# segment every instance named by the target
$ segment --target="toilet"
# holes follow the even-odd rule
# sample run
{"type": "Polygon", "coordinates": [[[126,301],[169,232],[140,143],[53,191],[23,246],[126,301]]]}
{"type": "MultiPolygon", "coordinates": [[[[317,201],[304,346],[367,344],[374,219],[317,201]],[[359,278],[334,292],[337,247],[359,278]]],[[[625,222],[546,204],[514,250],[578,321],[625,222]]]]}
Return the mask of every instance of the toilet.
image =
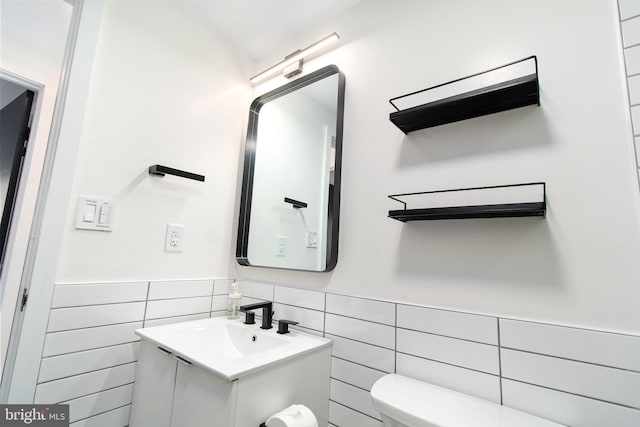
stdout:
{"type": "Polygon", "coordinates": [[[441,387],[396,374],[388,374],[378,380],[370,390],[374,408],[380,412],[384,426],[391,427],[546,427],[560,427],[561,425],[502,405],[441,387]]]}

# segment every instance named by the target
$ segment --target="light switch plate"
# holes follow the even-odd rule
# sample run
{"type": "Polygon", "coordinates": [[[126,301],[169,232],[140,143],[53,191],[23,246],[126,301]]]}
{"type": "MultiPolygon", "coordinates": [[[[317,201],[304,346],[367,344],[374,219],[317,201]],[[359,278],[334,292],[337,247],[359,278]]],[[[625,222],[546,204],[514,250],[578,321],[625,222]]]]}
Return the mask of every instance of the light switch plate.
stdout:
{"type": "Polygon", "coordinates": [[[282,257],[286,256],[287,242],[287,237],[285,236],[276,236],[276,256],[282,257]]]}
{"type": "Polygon", "coordinates": [[[75,229],[80,229],[98,231],[113,231],[113,227],[115,212],[115,201],[103,198],[83,197],[78,198],[75,229]]]}

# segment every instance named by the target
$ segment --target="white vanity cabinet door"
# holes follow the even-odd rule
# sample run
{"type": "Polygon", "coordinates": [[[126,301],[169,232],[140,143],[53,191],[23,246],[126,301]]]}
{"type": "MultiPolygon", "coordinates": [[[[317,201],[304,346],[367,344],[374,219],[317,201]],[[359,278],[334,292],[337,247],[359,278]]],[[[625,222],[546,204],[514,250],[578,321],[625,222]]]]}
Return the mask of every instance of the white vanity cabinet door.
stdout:
{"type": "Polygon", "coordinates": [[[235,413],[238,381],[228,381],[205,370],[196,366],[178,363],[171,423],[171,427],[230,427],[235,425],[235,413]]]}
{"type": "Polygon", "coordinates": [[[130,427],[170,427],[177,361],[170,354],[166,354],[153,344],[145,340],[141,340],[139,358],[137,366],[130,421],[130,427]]]}

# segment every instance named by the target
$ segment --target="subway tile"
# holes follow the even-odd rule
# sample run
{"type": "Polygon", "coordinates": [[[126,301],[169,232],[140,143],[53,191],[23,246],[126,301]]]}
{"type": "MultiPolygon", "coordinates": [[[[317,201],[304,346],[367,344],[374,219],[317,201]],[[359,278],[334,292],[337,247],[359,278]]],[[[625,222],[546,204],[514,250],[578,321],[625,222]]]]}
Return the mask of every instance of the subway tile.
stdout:
{"type": "Polygon", "coordinates": [[[213,295],[212,300],[211,311],[226,311],[227,307],[227,295],[213,295]]]}
{"type": "Polygon", "coordinates": [[[590,330],[546,324],[514,320],[500,319],[500,341],[502,347],[528,351],[537,353],[630,370],[640,371],[640,337],[636,336],[590,330]]]}
{"type": "Polygon", "coordinates": [[[446,336],[490,344],[498,345],[497,318],[489,316],[479,315],[422,307],[403,305],[398,304],[398,313],[397,326],[404,328],[446,336]]]}
{"type": "Polygon", "coordinates": [[[228,295],[230,291],[230,287],[234,280],[230,279],[215,279],[214,282],[213,294],[216,295],[228,295]]]}
{"type": "Polygon", "coordinates": [[[496,376],[450,365],[400,353],[397,353],[396,372],[399,374],[453,390],[468,394],[474,396],[500,404],[500,378],[496,376]]]}
{"type": "Polygon", "coordinates": [[[429,359],[489,373],[499,375],[499,358],[498,347],[490,345],[436,335],[397,328],[397,351],[429,359]]]}
{"type": "Polygon", "coordinates": [[[52,301],[52,308],[73,307],[77,306],[96,305],[142,301],[145,301],[147,294],[148,282],[132,282],[130,283],[102,283],[80,284],[57,284],[54,289],[54,293],[52,301]]]}
{"type": "Polygon", "coordinates": [[[341,404],[371,417],[377,418],[381,417],[378,411],[374,409],[370,393],[367,391],[339,381],[331,378],[330,389],[330,399],[341,404]]]}
{"type": "Polygon", "coordinates": [[[329,406],[329,420],[331,424],[340,427],[383,427],[382,422],[379,420],[357,412],[338,403],[330,401],[329,406]]]}
{"type": "Polygon", "coordinates": [[[204,313],[209,313],[211,306],[211,297],[196,297],[192,298],[188,298],[148,301],[145,319],[153,319],[204,313]]]}
{"type": "Polygon", "coordinates": [[[213,295],[213,280],[182,280],[178,281],[158,281],[150,282],[149,293],[148,299],[150,300],[193,297],[200,297],[213,295]]]}
{"type": "Polygon", "coordinates": [[[50,332],[99,326],[137,321],[142,320],[144,315],[145,302],[136,302],[132,303],[128,303],[88,306],[84,307],[60,308],[51,310],[49,319],[48,330],[50,332]]]}
{"type": "Polygon", "coordinates": [[[70,427],[88,427],[127,426],[129,422],[131,404],[123,407],[121,407],[105,413],[70,424],[70,427]]]}
{"type": "Polygon", "coordinates": [[[640,426],[640,410],[633,409],[597,400],[506,379],[502,379],[502,385],[503,399],[504,405],[568,426],[591,427],[614,426],[640,426]]]}
{"type": "Polygon", "coordinates": [[[636,105],[640,104],[640,75],[639,75],[628,78],[628,87],[630,102],[631,105],[636,105]]]}
{"type": "Polygon", "coordinates": [[[331,366],[331,377],[341,381],[369,391],[375,382],[387,373],[364,366],[334,357],[332,357],[331,366]]]}
{"type": "Polygon", "coordinates": [[[70,420],[71,423],[86,418],[131,404],[132,400],[133,384],[130,384],[110,389],[61,403],[69,404],[70,420]]]}
{"type": "Polygon", "coordinates": [[[335,335],[391,349],[395,348],[395,328],[385,325],[331,314],[327,313],[325,320],[325,332],[329,334],[335,335]]]}
{"type": "Polygon", "coordinates": [[[111,388],[133,383],[135,375],[135,370],[136,362],[124,365],[118,366],[84,374],[43,383],[37,385],[34,403],[50,404],[62,402],[98,392],[111,388]]]}
{"type": "Polygon", "coordinates": [[[551,357],[501,348],[502,377],[576,394],[636,408],[640,408],[640,373],[551,357]]]}
{"type": "Polygon", "coordinates": [[[631,18],[640,15],[640,2],[637,0],[618,0],[620,12],[620,19],[623,20],[631,18]]]}
{"type": "Polygon", "coordinates": [[[395,326],[396,315],[394,303],[334,294],[327,294],[327,307],[326,311],[330,313],[356,318],[385,324],[395,326]]]}
{"type": "Polygon", "coordinates": [[[71,376],[98,370],[137,361],[139,342],[124,344],[57,356],[43,358],[40,369],[38,382],[40,383],[71,376]]]}
{"type": "Polygon", "coordinates": [[[209,318],[211,313],[200,313],[198,314],[188,315],[171,317],[154,319],[146,320],[144,323],[144,327],[151,327],[169,324],[209,318]]]}
{"type": "Polygon", "coordinates": [[[316,310],[324,311],[325,307],[325,293],[316,291],[279,286],[274,286],[274,301],[280,303],[316,310]]]}
{"type": "Polygon", "coordinates": [[[392,350],[363,343],[327,334],[326,337],[332,340],[332,355],[336,357],[350,361],[388,373],[394,372],[395,362],[395,352],[392,350]]]}
{"type": "Polygon", "coordinates": [[[631,112],[633,129],[634,135],[640,135],[640,106],[633,106],[635,107],[631,107],[631,112]]]}
{"type": "Polygon", "coordinates": [[[291,320],[299,322],[299,326],[320,331],[324,331],[324,312],[287,305],[275,304],[274,307],[274,319],[280,320],[283,319],[291,320]]]}
{"type": "Polygon", "coordinates": [[[623,44],[624,48],[635,45],[640,44],[640,16],[635,18],[631,19],[621,23],[622,28],[623,44]]]}
{"type": "Polygon", "coordinates": [[[627,75],[631,75],[640,74],[640,45],[625,49],[624,50],[624,55],[625,59],[626,71],[627,75]]]}
{"type": "Polygon", "coordinates": [[[139,337],[133,332],[137,329],[143,327],[143,322],[137,322],[75,330],[51,333],[46,335],[43,353],[43,357],[45,357],[74,352],[138,341],[139,337]]]}
{"type": "Polygon", "coordinates": [[[635,137],[634,140],[635,147],[636,161],[640,168],[640,137],[635,137]]]}
{"type": "Polygon", "coordinates": [[[239,290],[243,297],[247,297],[261,300],[266,301],[273,301],[274,287],[273,285],[247,281],[239,281],[239,290]]]}

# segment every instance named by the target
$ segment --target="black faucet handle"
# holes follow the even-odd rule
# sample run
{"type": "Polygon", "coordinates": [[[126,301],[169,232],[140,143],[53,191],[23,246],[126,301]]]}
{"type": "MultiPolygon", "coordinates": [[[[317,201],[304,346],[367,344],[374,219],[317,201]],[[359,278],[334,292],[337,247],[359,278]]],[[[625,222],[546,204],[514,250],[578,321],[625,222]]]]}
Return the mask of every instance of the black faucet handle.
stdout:
{"type": "Polygon", "coordinates": [[[251,311],[245,311],[245,319],[244,324],[255,324],[255,312],[251,311]]]}
{"type": "Polygon", "coordinates": [[[289,325],[295,325],[299,324],[299,322],[290,320],[282,319],[278,321],[278,329],[277,333],[280,334],[286,334],[290,332],[289,329],[289,325]]]}

